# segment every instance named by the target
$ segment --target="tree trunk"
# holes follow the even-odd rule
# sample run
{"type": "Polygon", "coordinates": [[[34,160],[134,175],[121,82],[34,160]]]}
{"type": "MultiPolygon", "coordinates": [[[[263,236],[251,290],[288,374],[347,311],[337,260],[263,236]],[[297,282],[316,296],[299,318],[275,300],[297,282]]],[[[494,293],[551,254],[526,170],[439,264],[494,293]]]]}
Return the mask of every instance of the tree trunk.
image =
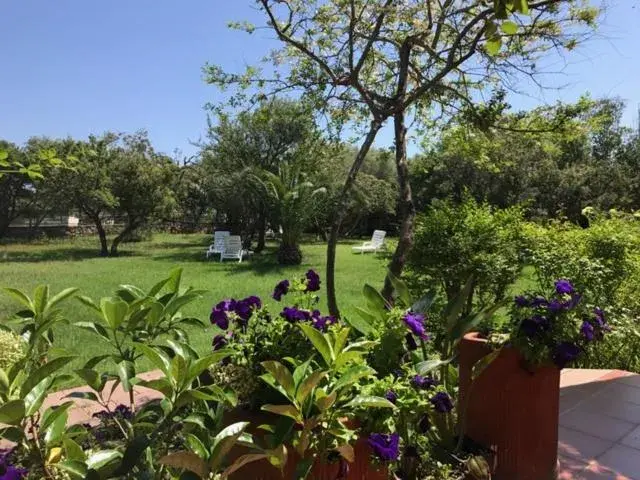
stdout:
{"type": "Polygon", "coordinates": [[[260,253],[265,248],[266,226],[266,215],[261,211],[258,221],[258,236],[257,243],[255,251],[256,253],[260,253]]]}
{"type": "MultiPolygon", "coordinates": [[[[409,171],[407,159],[406,140],[407,129],[405,125],[405,117],[404,112],[398,112],[394,116],[395,152],[396,167],[399,189],[399,202],[398,209],[401,222],[399,236],[399,241],[388,268],[395,277],[400,277],[405,264],[407,255],[413,243],[413,230],[415,215],[415,209],[412,198],[412,193],[409,178],[409,171]]],[[[390,280],[387,275],[382,292],[383,297],[389,301],[392,301],[393,287],[390,280]]]]}
{"type": "Polygon", "coordinates": [[[110,252],[110,257],[114,257],[118,256],[118,246],[122,241],[129,233],[133,232],[138,225],[130,223],[113,239],[110,252]]]}
{"type": "Polygon", "coordinates": [[[335,269],[336,249],[340,228],[346,209],[346,200],[358,173],[373,142],[382,125],[381,120],[375,119],[371,123],[369,130],[359,150],[348,174],[339,196],[337,204],[335,205],[334,216],[331,226],[327,247],[326,282],[326,289],[328,309],[330,314],[338,318],[340,314],[337,303],[335,283],[335,269]]]}
{"type": "Polygon", "coordinates": [[[98,213],[93,219],[99,237],[101,248],[100,252],[100,256],[105,257],[109,256],[108,244],[106,232],[103,226],[100,218],[98,213]]]}

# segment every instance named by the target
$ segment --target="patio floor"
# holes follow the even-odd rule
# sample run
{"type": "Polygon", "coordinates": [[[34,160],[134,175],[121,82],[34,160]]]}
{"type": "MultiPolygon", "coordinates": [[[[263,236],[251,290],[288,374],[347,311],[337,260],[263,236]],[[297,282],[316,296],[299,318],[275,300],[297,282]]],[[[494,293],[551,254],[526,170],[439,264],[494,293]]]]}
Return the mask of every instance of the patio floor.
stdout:
{"type": "Polygon", "coordinates": [[[640,375],[616,370],[592,370],[564,369],[561,376],[560,418],[558,453],[560,466],[558,480],[640,480],[640,375]]]}

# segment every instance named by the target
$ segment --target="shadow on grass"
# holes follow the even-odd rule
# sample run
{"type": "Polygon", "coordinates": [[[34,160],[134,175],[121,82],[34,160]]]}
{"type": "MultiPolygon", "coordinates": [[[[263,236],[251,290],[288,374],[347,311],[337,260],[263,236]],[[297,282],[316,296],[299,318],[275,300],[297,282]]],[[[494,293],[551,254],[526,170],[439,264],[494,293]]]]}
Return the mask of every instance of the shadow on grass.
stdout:
{"type": "Polygon", "coordinates": [[[124,250],[119,252],[118,257],[101,257],[98,250],[94,248],[83,248],[77,247],[75,248],[59,248],[34,251],[2,251],[0,248],[0,263],[32,263],[56,261],[78,261],[103,258],[107,259],[112,258],[142,256],[143,252],[124,250]]]}

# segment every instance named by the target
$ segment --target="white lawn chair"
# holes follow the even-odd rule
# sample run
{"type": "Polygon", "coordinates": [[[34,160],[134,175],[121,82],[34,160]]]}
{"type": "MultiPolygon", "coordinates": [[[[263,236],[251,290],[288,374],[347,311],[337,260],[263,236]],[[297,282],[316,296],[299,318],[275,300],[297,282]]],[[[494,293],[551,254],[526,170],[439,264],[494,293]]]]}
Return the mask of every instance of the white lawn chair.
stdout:
{"type": "Polygon", "coordinates": [[[215,231],[214,234],[214,243],[209,246],[206,254],[206,258],[208,258],[212,255],[221,254],[224,249],[225,238],[231,235],[229,231],[215,231]]]}
{"type": "Polygon", "coordinates": [[[372,252],[377,252],[384,247],[384,240],[386,235],[386,231],[379,230],[375,230],[370,241],[365,242],[359,246],[354,246],[352,249],[354,253],[360,253],[362,254],[372,252]]]}
{"type": "Polygon", "coordinates": [[[237,259],[240,264],[242,261],[244,251],[242,247],[241,237],[236,235],[232,235],[225,237],[224,248],[220,256],[220,263],[225,259],[237,259]]]}

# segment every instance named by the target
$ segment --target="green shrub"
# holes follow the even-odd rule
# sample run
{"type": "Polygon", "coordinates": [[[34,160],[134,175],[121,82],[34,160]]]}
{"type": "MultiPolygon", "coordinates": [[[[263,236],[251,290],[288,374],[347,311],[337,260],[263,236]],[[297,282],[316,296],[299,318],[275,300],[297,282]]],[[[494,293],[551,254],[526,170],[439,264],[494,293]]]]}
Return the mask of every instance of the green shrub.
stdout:
{"type": "Polygon", "coordinates": [[[505,297],[509,287],[516,279],[522,267],[520,252],[522,238],[520,232],[522,221],[522,209],[514,207],[502,210],[493,208],[486,204],[480,204],[468,197],[462,204],[457,205],[449,201],[434,201],[424,214],[417,216],[414,244],[409,256],[407,279],[416,297],[436,284],[444,290],[446,300],[450,301],[458,294],[469,277],[473,276],[474,282],[472,300],[483,306],[505,297]]]}
{"type": "Polygon", "coordinates": [[[12,331],[6,330],[0,330],[0,368],[6,371],[16,363],[24,358],[25,353],[24,342],[21,337],[12,331]]]}

